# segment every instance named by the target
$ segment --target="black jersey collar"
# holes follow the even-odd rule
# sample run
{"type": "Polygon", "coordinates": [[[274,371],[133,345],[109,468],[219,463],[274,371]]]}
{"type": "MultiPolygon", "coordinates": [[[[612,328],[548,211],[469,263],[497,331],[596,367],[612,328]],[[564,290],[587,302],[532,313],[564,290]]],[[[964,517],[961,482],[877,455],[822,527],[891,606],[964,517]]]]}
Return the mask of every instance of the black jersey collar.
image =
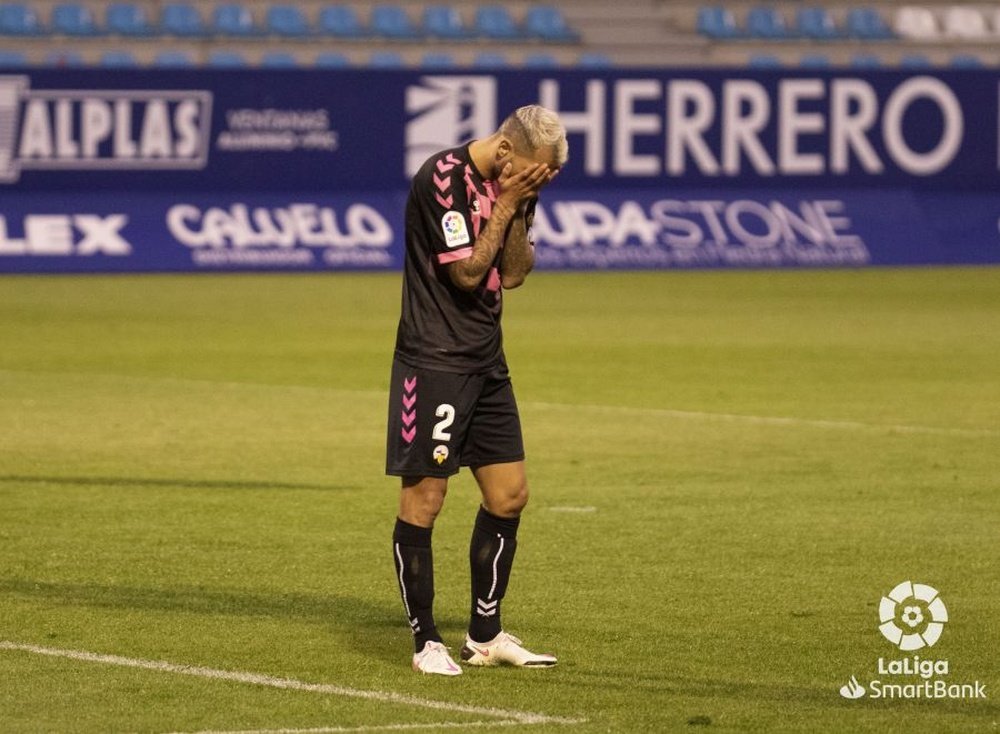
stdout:
{"type": "Polygon", "coordinates": [[[472,144],[476,142],[476,140],[471,140],[464,146],[467,159],[472,168],[483,182],[492,181],[485,176],[483,174],[478,168],[471,154],[470,148],[472,144]]]}

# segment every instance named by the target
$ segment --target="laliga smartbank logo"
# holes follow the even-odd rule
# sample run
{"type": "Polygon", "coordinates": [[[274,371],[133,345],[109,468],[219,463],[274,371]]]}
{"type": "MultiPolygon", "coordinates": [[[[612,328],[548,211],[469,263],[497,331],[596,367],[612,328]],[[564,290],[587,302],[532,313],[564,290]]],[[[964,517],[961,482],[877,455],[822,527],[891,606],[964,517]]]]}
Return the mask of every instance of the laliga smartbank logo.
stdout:
{"type": "MultiPolygon", "coordinates": [[[[908,657],[896,658],[879,657],[876,666],[878,677],[870,679],[865,686],[854,674],[839,690],[841,697],[853,700],[864,698],[881,699],[986,699],[985,685],[977,680],[970,683],[951,682],[948,678],[951,672],[948,660],[914,654],[908,657]]],[[[949,619],[947,608],[937,589],[929,585],[904,581],[882,597],[879,606],[879,632],[900,651],[909,652],[932,647],[937,644],[949,619]]]]}
{"type": "Polygon", "coordinates": [[[0,183],[15,183],[23,170],[194,170],[204,168],[207,163],[212,100],[211,92],[204,90],[163,90],[31,89],[28,76],[0,76],[0,183]]]}

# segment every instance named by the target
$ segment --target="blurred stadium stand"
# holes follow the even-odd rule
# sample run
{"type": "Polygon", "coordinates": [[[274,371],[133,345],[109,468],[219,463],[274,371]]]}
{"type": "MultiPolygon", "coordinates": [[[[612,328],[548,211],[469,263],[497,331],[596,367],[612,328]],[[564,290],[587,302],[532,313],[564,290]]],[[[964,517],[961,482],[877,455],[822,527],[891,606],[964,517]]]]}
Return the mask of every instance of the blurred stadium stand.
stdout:
{"type": "Polygon", "coordinates": [[[75,3],[65,3],[54,6],[50,18],[50,29],[52,34],[57,35],[77,36],[86,37],[98,35],[98,24],[92,11],[88,7],[75,3]]]}
{"type": "Polygon", "coordinates": [[[207,30],[200,10],[191,4],[170,2],[163,5],[161,13],[161,26],[164,33],[182,38],[199,38],[206,35],[207,30]]]}
{"type": "Polygon", "coordinates": [[[857,67],[914,68],[916,58],[935,68],[1000,67],[1000,5],[981,3],[928,3],[891,1],[844,2],[728,0],[702,2],[651,0],[612,4],[601,0],[454,2],[406,0],[337,3],[313,0],[267,2],[135,0],[131,2],[26,0],[0,3],[0,62],[5,66],[34,65],[58,66],[107,65],[107,59],[129,60],[140,66],[351,66],[442,68],[467,65],[479,68],[515,68],[649,66],[857,67]]]}

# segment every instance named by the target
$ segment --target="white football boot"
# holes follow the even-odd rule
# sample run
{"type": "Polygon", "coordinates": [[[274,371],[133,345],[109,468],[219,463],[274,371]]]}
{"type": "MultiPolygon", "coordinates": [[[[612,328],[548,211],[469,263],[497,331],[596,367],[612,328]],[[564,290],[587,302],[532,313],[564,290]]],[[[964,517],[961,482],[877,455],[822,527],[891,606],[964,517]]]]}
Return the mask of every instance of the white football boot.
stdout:
{"type": "Polygon", "coordinates": [[[422,651],[413,655],[412,666],[414,671],[426,674],[433,674],[449,676],[457,676],[463,672],[451,657],[446,646],[442,642],[427,641],[422,651]]]}
{"type": "Polygon", "coordinates": [[[523,647],[521,640],[505,632],[501,631],[498,636],[488,643],[476,643],[467,636],[465,643],[461,651],[461,658],[463,663],[474,666],[494,666],[505,664],[521,667],[551,667],[557,664],[557,658],[550,654],[541,654],[533,653],[523,647]]]}

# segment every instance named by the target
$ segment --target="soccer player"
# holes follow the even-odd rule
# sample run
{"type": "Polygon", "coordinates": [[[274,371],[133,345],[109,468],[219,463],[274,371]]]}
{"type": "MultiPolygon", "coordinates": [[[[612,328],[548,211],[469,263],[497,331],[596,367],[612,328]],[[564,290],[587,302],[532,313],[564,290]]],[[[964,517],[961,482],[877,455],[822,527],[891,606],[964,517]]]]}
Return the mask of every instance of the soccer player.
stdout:
{"type": "Polygon", "coordinates": [[[433,155],[414,176],[405,210],[406,246],[401,312],[391,377],[386,474],[402,477],[399,511],[393,536],[394,564],[405,610],[415,641],[414,671],[453,676],[461,673],[436,629],[433,613],[434,583],[431,542],[433,524],[444,503],[449,477],[469,465],[481,491],[482,499],[471,538],[471,618],[460,660],[469,665],[553,666],[557,658],[527,651],[519,640],[501,629],[501,607],[513,563],[519,519],[528,497],[521,426],[502,345],[501,320],[503,290],[520,286],[534,265],[533,244],[527,239],[539,191],[552,180],[567,159],[566,132],[555,113],[537,105],[517,108],[492,136],[433,155]]]}

